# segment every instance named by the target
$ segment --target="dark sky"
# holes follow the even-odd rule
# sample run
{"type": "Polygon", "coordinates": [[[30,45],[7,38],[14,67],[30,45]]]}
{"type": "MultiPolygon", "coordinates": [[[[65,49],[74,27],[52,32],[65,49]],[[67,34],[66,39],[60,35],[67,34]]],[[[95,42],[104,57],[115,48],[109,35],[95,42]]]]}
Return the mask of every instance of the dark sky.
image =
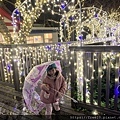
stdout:
{"type": "Polygon", "coordinates": [[[4,5],[12,12],[15,8],[15,4],[14,6],[16,0],[3,0],[4,5]]]}

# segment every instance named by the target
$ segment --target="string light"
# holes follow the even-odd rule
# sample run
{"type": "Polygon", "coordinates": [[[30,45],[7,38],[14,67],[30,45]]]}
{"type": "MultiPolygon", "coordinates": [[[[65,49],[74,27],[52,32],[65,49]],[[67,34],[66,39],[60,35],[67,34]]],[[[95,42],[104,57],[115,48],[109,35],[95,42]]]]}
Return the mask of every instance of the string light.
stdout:
{"type": "Polygon", "coordinates": [[[98,111],[97,110],[93,110],[95,111],[92,111],[93,116],[94,115],[98,115],[98,111]]]}
{"type": "MultiPolygon", "coordinates": [[[[63,61],[67,63],[67,65],[70,65],[70,60],[68,54],[69,51],[68,50],[70,45],[71,47],[72,43],[70,44],[67,43],[63,44],[47,44],[44,46],[43,47],[41,43],[38,48],[38,46],[32,46],[28,45],[27,47],[22,46],[22,47],[18,45],[16,48],[14,45],[12,49],[8,48],[7,47],[3,49],[4,48],[0,48],[0,54],[2,61],[1,60],[3,67],[3,72],[5,75],[5,80],[6,82],[10,82],[12,84],[14,83],[13,78],[13,62],[14,62],[16,66],[16,70],[17,68],[19,72],[19,76],[18,77],[21,84],[22,84],[21,78],[22,76],[26,76],[32,68],[36,65],[43,63],[47,61],[52,61],[54,59],[63,61]],[[29,67],[28,65],[29,63],[29,67]],[[3,64],[4,63],[6,64],[3,64]]],[[[71,76],[70,71],[67,74],[68,79],[70,79],[71,76]]]]}
{"type": "MultiPolygon", "coordinates": [[[[15,6],[19,11],[22,18],[21,22],[20,23],[20,30],[17,28],[18,26],[16,18],[16,16],[19,17],[19,14],[16,15],[16,13],[12,15],[14,15],[13,20],[13,27],[14,25],[13,33],[14,35],[12,43],[21,44],[26,42],[26,38],[29,34],[32,29],[32,26],[37,19],[41,14],[41,13],[45,11],[43,7],[44,6],[46,6],[50,13],[50,10],[53,15],[57,14],[63,17],[61,19],[60,22],[59,20],[61,32],[60,30],[60,38],[62,43],[64,37],[64,41],[70,41],[71,35],[72,32],[73,34],[73,31],[76,31],[76,39],[79,40],[79,36],[81,35],[81,32],[85,32],[87,31],[81,31],[86,25],[89,29],[89,31],[93,31],[91,34],[87,32],[86,41],[85,39],[84,42],[84,44],[88,44],[98,42],[102,42],[100,41],[107,43],[105,42],[114,38],[112,37],[118,36],[119,36],[120,32],[119,27],[119,8],[115,11],[111,11],[111,13],[108,13],[102,10],[102,6],[101,8],[91,7],[86,7],[82,6],[81,8],[81,4],[84,5],[84,0],[81,0],[81,2],[78,0],[76,2],[73,0],[69,2],[66,1],[62,2],[58,0],[54,1],[46,0],[40,0],[42,1],[36,0],[34,6],[33,4],[31,1],[31,0],[29,2],[26,0],[22,3],[21,4],[21,0],[16,0],[15,6]],[[59,12],[56,12],[54,8],[55,7],[59,7],[59,12]],[[66,28],[67,34],[68,35],[64,35],[64,32],[66,28]],[[115,31],[113,31],[113,29],[116,25],[117,26],[115,31]],[[96,38],[94,34],[98,35],[97,36],[97,38],[96,38]],[[66,24],[61,24],[64,22],[66,24]],[[106,35],[106,34],[110,36],[108,37],[106,35]],[[112,36],[111,35],[110,37],[111,33],[112,31],[112,36]],[[54,7],[52,7],[53,5],[54,3],[54,7]],[[65,25],[65,29],[64,27],[65,25]]],[[[54,22],[56,21],[52,20],[50,21],[54,22]]],[[[118,39],[118,43],[119,41],[119,37],[117,37],[118,39]]],[[[7,39],[8,38],[4,39],[7,40],[7,39]]],[[[83,41],[83,40],[81,41],[82,43],[83,41]]]]}
{"type": "Polygon", "coordinates": [[[35,6],[33,5],[31,1],[27,1],[27,0],[22,3],[21,2],[20,0],[17,0],[15,6],[16,4],[16,8],[17,7],[13,12],[12,16],[13,20],[13,25],[14,29],[13,27],[14,32],[12,33],[14,33],[13,40],[15,44],[21,44],[26,43],[26,38],[29,34],[32,29],[32,26],[34,22],[35,22],[42,12],[41,9],[42,11],[42,5],[47,1],[43,0],[38,2],[38,0],[35,2],[35,6]],[[15,26],[16,26],[15,16],[15,12],[17,8],[18,9],[19,10],[21,15],[23,18],[20,28],[21,29],[17,32],[15,26]],[[16,34],[17,33],[17,36],[16,34]]]}
{"type": "MultiPolygon", "coordinates": [[[[112,39],[113,39],[114,36],[110,36],[110,30],[108,30],[109,25],[107,25],[113,23],[110,20],[111,20],[114,21],[114,25],[112,27],[111,25],[111,29],[117,24],[118,25],[119,23],[119,21],[116,21],[111,17],[109,20],[109,18],[110,13],[106,13],[108,12],[102,10],[102,6],[100,9],[93,6],[94,7],[85,7],[80,9],[73,6],[69,6],[70,3],[69,2],[66,6],[66,2],[62,2],[61,5],[61,7],[65,14],[63,14],[61,19],[60,22],[60,29],[63,31],[60,31],[60,38],[62,43],[64,37],[65,41],[69,41],[70,39],[70,34],[75,30],[76,32],[76,39],[79,40],[79,39],[82,40],[83,38],[83,36],[81,34],[82,27],[87,26],[92,32],[92,34],[86,33],[88,34],[86,40],[84,40],[84,44],[88,44],[98,42],[104,42],[106,45],[106,42],[112,39]],[[66,29],[66,30],[68,34],[66,39],[66,36],[64,34],[64,30],[66,29]],[[65,9],[67,7],[68,7],[69,7],[69,11],[67,13],[65,9]],[[70,25],[70,22],[71,20],[71,22],[75,22],[74,25],[70,25]],[[69,21],[69,17],[73,18],[74,15],[75,17],[75,19],[71,19],[69,21]],[[109,37],[106,36],[109,34],[109,37]],[[82,21],[82,23],[79,22],[82,21]],[[75,29],[73,29],[74,27],[75,29]]],[[[120,15],[116,14],[116,17],[120,15]]],[[[74,6],[78,5],[79,2],[74,6]]],[[[118,34],[119,36],[119,32],[117,32],[118,34]]],[[[119,29],[118,27],[116,28],[119,29]]],[[[82,2],[84,2],[83,0],[82,2]]],[[[120,30],[116,30],[118,31],[120,30]]],[[[85,30],[84,32],[86,32],[85,30]]]]}

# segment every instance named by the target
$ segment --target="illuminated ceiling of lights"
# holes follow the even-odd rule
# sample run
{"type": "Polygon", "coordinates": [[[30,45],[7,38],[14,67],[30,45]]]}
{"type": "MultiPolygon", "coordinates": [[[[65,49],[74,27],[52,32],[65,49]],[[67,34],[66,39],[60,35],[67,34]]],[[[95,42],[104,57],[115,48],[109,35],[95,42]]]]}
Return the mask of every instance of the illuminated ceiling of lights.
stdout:
{"type": "MultiPolygon", "coordinates": [[[[118,10],[119,13],[120,11],[119,7],[120,5],[120,0],[84,0],[84,5],[82,6],[87,7],[89,7],[94,5],[96,7],[100,8],[102,5],[102,9],[106,11],[111,13],[112,12],[118,10]]],[[[48,19],[52,19],[58,21],[60,20],[61,16],[57,15],[52,15],[52,13],[47,10],[45,12],[41,14],[41,15],[36,21],[37,24],[44,24],[46,26],[58,26],[59,24],[49,21],[48,19]]],[[[3,0],[4,3],[8,9],[12,12],[15,8],[15,1],[17,0],[3,0]]],[[[64,1],[66,1],[64,0],[57,0],[61,2],[64,1]]],[[[68,2],[73,1],[71,0],[66,0],[68,2]]],[[[21,0],[21,2],[25,1],[26,0],[21,0]]],[[[46,0],[48,1],[50,0],[46,0]]]]}
{"type": "MultiPolygon", "coordinates": [[[[119,0],[116,0],[116,2],[107,0],[104,3],[103,0],[81,0],[81,2],[78,0],[35,0],[35,2],[32,2],[32,0],[27,0],[23,1],[19,0],[15,0],[17,1],[16,3],[12,3],[12,1],[4,0],[3,0],[5,5],[13,12],[12,17],[13,21],[13,25],[16,26],[16,21],[19,16],[22,21],[20,24],[21,24],[21,28],[18,33],[19,37],[17,36],[16,35],[16,28],[13,33],[15,34],[13,41],[16,41],[16,38],[18,38],[17,43],[24,43],[26,36],[28,36],[34,23],[40,24],[44,24],[44,26],[58,26],[60,27],[60,31],[61,41],[69,41],[74,30],[76,31],[76,35],[78,40],[82,38],[81,34],[82,30],[86,27],[89,27],[86,29],[90,29],[90,33],[86,35],[90,35],[89,39],[97,37],[94,34],[98,35],[98,31],[100,35],[98,36],[101,40],[101,38],[106,38],[107,32],[107,29],[109,29],[108,31],[111,35],[111,30],[113,35],[117,34],[112,30],[117,30],[119,25],[118,21],[120,20],[119,17],[120,13],[119,0]],[[15,9],[8,7],[8,3],[14,6],[19,8],[15,9]],[[113,26],[108,26],[108,22],[111,25],[113,26]],[[111,7],[111,3],[112,5],[114,7],[111,7]],[[62,39],[65,38],[64,40],[62,39]]],[[[119,32],[118,30],[117,35],[119,32]]]]}

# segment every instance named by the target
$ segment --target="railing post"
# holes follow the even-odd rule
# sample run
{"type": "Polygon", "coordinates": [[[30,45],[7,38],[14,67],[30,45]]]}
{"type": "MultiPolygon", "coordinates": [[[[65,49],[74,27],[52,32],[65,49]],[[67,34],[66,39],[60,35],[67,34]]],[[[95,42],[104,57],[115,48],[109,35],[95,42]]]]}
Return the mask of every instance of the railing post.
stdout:
{"type": "Polygon", "coordinates": [[[90,68],[89,73],[90,87],[90,95],[91,93],[90,98],[90,102],[93,106],[93,102],[94,88],[94,53],[90,53],[92,52],[88,53],[90,54],[90,63],[91,67],[90,68]]]}
{"type": "Polygon", "coordinates": [[[1,78],[2,82],[5,82],[5,77],[4,70],[4,66],[1,55],[0,58],[0,73],[1,71],[0,75],[1,73],[1,78]]]}
{"type": "Polygon", "coordinates": [[[110,69],[111,71],[110,63],[110,59],[108,57],[107,62],[106,75],[106,108],[109,108],[109,100],[110,86],[110,69]]]}
{"type": "Polygon", "coordinates": [[[102,53],[100,53],[102,52],[98,53],[98,105],[101,106],[101,94],[102,82],[101,84],[102,78],[101,79],[102,70],[101,72],[102,68],[102,53]]]}
{"type": "MultiPolygon", "coordinates": [[[[119,70],[120,72],[119,64],[119,60],[120,60],[119,56],[116,55],[116,60],[115,73],[115,82],[114,95],[115,95],[114,98],[114,110],[117,110],[118,108],[118,93],[119,79],[119,70]]],[[[117,54],[118,54],[118,53],[117,52],[117,54]]]]}
{"type": "Polygon", "coordinates": [[[87,57],[86,55],[88,54],[85,52],[83,54],[83,77],[84,75],[83,80],[83,102],[86,103],[86,86],[87,72],[87,59],[86,61],[87,57]]]}
{"type": "Polygon", "coordinates": [[[17,62],[18,62],[17,59],[14,59],[14,55],[16,54],[15,51],[15,49],[11,48],[13,49],[12,54],[12,64],[13,76],[14,86],[16,91],[20,91],[20,87],[19,74],[17,62]]]}
{"type": "MultiPolygon", "coordinates": [[[[77,56],[75,51],[71,51],[71,60],[70,58],[71,63],[70,67],[71,73],[71,97],[77,100],[77,74],[76,70],[77,64],[75,64],[77,61],[77,56]]],[[[72,100],[71,102],[71,106],[72,108],[76,108],[76,106],[74,102],[72,100]]]]}

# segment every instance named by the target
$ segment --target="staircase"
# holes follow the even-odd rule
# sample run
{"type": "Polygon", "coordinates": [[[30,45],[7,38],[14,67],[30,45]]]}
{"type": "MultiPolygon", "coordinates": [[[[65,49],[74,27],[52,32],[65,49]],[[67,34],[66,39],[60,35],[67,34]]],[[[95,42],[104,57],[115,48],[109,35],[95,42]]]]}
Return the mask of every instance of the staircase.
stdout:
{"type": "MultiPolygon", "coordinates": [[[[44,120],[44,115],[45,109],[43,109],[40,113],[40,115],[35,115],[29,111],[28,110],[24,111],[23,110],[24,105],[22,93],[20,92],[15,91],[15,89],[14,88],[1,83],[0,86],[0,120],[7,120],[11,119],[8,117],[19,117],[19,119],[23,119],[21,118],[24,117],[24,120],[34,120],[32,119],[38,120],[36,119],[40,120],[44,120]]],[[[68,105],[68,101],[69,100],[65,99],[65,103],[60,105],[61,109],[61,111],[58,116],[60,117],[57,120],[60,118],[62,120],[66,119],[65,120],[69,119],[70,115],[83,115],[82,113],[76,112],[68,105]]],[[[55,114],[53,111],[53,118],[55,118],[55,114]]],[[[70,103],[70,100],[69,101],[70,103]]]]}

